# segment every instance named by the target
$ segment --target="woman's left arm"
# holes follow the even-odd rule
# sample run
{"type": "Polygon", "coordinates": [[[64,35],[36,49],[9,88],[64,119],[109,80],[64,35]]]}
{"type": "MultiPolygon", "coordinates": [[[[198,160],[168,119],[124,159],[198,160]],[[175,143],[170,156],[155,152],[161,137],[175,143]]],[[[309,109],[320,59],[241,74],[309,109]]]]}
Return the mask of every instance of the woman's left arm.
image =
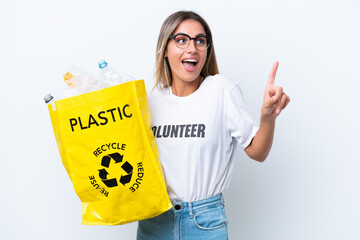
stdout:
{"type": "Polygon", "coordinates": [[[245,149],[245,151],[249,157],[260,162],[264,162],[269,153],[272,145],[274,133],[275,123],[276,119],[284,108],[289,104],[290,98],[283,92],[283,88],[279,86],[274,86],[275,79],[276,73],[279,63],[276,61],[273,66],[271,71],[267,85],[265,90],[263,104],[261,109],[261,113],[259,129],[249,145],[245,149]]]}

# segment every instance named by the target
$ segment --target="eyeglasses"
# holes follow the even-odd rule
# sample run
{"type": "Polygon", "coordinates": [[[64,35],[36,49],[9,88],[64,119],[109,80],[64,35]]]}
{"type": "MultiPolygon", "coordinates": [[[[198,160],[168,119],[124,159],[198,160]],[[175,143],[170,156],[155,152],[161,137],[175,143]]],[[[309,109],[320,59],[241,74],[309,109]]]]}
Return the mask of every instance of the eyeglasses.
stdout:
{"type": "Polygon", "coordinates": [[[198,36],[194,38],[191,38],[189,35],[181,33],[179,34],[169,36],[174,40],[177,47],[183,49],[187,48],[192,40],[194,40],[196,48],[200,51],[206,50],[209,46],[212,40],[205,36],[198,36]]]}

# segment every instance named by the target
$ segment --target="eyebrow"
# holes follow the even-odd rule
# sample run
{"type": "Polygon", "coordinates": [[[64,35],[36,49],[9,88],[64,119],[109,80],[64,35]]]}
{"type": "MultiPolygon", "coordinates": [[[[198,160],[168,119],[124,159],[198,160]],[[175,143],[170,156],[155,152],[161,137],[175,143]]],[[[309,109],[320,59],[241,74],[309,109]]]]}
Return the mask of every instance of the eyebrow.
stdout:
{"type": "MultiPolygon", "coordinates": [[[[198,34],[194,37],[196,38],[197,37],[206,37],[206,34],[202,33],[198,34]]],[[[189,36],[188,34],[180,32],[177,33],[172,35],[176,35],[181,34],[189,36]]]]}

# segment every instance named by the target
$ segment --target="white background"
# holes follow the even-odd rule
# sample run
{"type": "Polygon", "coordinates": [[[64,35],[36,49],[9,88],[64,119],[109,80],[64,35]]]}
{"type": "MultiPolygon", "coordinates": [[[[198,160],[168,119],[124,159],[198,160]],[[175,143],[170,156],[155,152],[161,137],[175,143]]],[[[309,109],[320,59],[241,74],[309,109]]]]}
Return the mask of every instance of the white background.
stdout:
{"type": "Polygon", "coordinates": [[[47,92],[55,93],[64,87],[62,76],[72,65],[97,73],[97,61],[104,58],[120,72],[145,79],[148,87],[152,85],[155,59],[155,46],[161,24],[169,14],[182,9],[198,11],[207,21],[212,29],[217,57],[221,73],[240,83],[252,116],[258,121],[263,93],[272,64],[276,60],[281,61],[275,84],[281,85],[291,98],[291,103],[278,119],[273,149],[265,163],[258,163],[247,158],[243,152],[239,152],[230,187],[225,193],[230,238],[251,240],[360,239],[360,186],[359,128],[360,4],[359,0],[259,0],[230,2],[201,0],[193,1],[90,1],[0,0],[0,239],[135,239],[137,223],[120,226],[81,226],[81,205],[60,159],[47,108],[42,99],[47,92]]]}

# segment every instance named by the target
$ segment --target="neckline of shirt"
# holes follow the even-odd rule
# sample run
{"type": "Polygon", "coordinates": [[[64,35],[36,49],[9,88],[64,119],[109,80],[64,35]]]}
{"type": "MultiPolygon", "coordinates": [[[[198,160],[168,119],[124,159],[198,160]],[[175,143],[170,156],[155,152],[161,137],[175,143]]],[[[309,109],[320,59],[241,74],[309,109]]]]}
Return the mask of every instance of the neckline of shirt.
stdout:
{"type": "Polygon", "coordinates": [[[171,100],[173,100],[179,102],[183,102],[188,101],[192,99],[198,95],[202,90],[204,83],[205,85],[207,81],[206,81],[210,76],[206,77],[204,79],[197,90],[190,94],[191,95],[181,97],[179,96],[174,95],[172,91],[172,86],[169,87],[166,91],[171,100]]]}

